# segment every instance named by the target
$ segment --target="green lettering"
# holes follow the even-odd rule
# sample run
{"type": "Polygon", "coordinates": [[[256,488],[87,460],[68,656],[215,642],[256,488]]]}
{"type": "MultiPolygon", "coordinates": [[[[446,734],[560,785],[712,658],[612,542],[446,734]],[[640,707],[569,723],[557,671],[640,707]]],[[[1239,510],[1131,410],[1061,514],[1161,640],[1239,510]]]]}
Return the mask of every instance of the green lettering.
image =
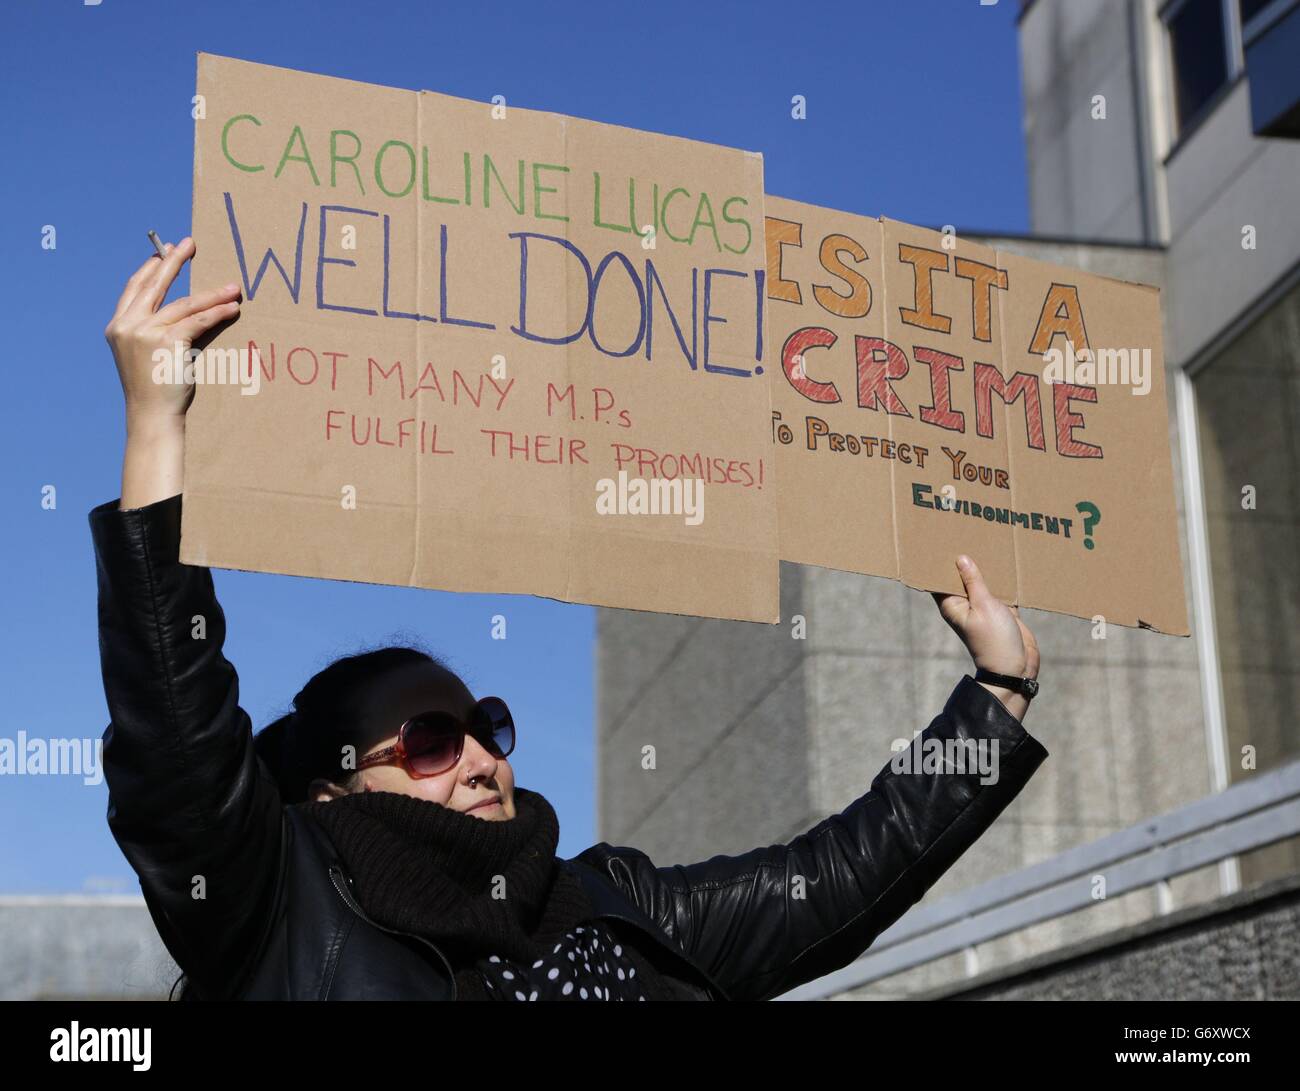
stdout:
{"type": "Polygon", "coordinates": [[[675,236],[669,230],[667,221],[669,205],[676,195],[681,194],[689,195],[686,189],[678,187],[673,189],[665,196],[663,204],[662,223],[662,229],[664,234],[673,241],[681,243],[688,242],[688,238],[675,236]]]}
{"type": "Polygon", "coordinates": [[[229,162],[238,169],[249,172],[257,172],[264,169],[264,165],[248,165],[235,160],[231,154],[228,145],[228,134],[231,127],[236,121],[249,120],[260,127],[261,123],[256,117],[250,114],[242,114],[231,117],[223,127],[222,136],[222,147],[223,153],[229,162]]]}
{"type": "Polygon", "coordinates": [[[381,146],[375,160],[375,176],[378,186],[385,195],[392,197],[401,197],[410,192],[414,185],[416,168],[414,150],[410,145],[398,140],[389,140],[381,146]],[[401,147],[407,152],[409,164],[409,174],[408,181],[405,187],[399,191],[390,191],[385,184],[382,175],[382,164],[386,151],[392,147],[401,147]]]}
{"type": "Polygon", "coordinates": [[[336,167],[339,162],[347,163],[353,169],[361,195],[365,194],[364,184],[356,160],[361,151],[361,142],[356,133],[349,130],[332,130],[330,140],[331,180],[331,188],[337,187],[336,167]],[[340,135],[350,136],[355,141],[355,149],[350,156],[344,156],[338,153],[337,140],[340,135]]]}
{"type": "Polygon", "coordinates": [[[632,181],[629,177],[629,221],[627,225],[604,222],[601,218],[601,174],[597,170],[594,174],[594,226],[629,233],[633,231],[632,221],[634,220],[634,191],[632,181]]]}
{"type": "MultiPolygon", "coordinates": [[[[452,204],[460,204],[459,199],[429,194],[429,169],[428,148],[425,144],[421,149],[422,159],[422,196],[423,200],[452,204]]],[[[466,199],[468,202],[468,178],[466,185],[467,192],[466,199]]]]}
{"type": "Polygon", "coordinates": [[[290,161],[305,162],[310,170],[313,181],[316,186],[320,184],[303,135],[300,126],[295,125],[289,139],[286,144],[283,156],[278,166],[274,176],[278,179],[286,163],[290,161]],[[302,145],[303,155],[290,155],[295,139],[302,145]]]}
{"type": "Polygon", "coordinates": [[[734,219],[728,215],[728,209],[734,203],[738,202],[742,205],[747,205],[747,200],[738,196],[734,196],[725,201],[723,207],[723,218],[726,223],[733,224],[739,224],[745,228],[746,241],[743,247],[735,248],[729,245],[724,246],[728,251],[738,254],[746,254],[752,243],[752,228],[747,219],[734,219]]]}
{"type": "Polygon", "coordinates": [[[484,153],[483,159],[484,163],[483,192],[483,208],[490,208],[490,178],[496,176],[498,186],[508,202],[518,214],[523,214],[525,202],[524,187],[524,159],[518,159],[518,197],[517,201],[511,197],[498,170],[489,155],[484,153]]]}
{"type": "Polygon", "coordinates": [[[568,222],[570,218],[567,214],[552,214],[544,213],[541,209],[541,194],[546,193],[554,193],[559,192],[558,187],[545,187],[541,185],[539,171],[544,170],[556,170],[567,173],[570,168],[566,166],[534,163],[532,171],[533,177],[534,214],[537,219],[550,219],[568,222]]]}
{"type": "Polygon", "coordinates": [[[705,225],[711,230],[715,241],[715,249],[721,251],[722,247],[718,236],[711,203],[706,192],[702,192],[697,207],[697,212],[690,232],[689,243],[693,245],[696,232],[700,226],[705,225]],[[707,218],[703,215],[707,210],[707,218]]]}

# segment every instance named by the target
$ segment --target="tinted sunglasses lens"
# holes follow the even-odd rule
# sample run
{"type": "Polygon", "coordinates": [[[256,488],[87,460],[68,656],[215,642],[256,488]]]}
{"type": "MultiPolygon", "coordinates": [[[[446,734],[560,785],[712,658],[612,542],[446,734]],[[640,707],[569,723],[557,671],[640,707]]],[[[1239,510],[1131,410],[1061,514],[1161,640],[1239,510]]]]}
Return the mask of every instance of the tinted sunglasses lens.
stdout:
{"type": "Polygon", "coordinates": [[[461,736],[459,727],[451,717],[444,714],[429,714],[414,719],[409,722],[404,740],[406,754],[412,768],[416,773],[428,775],[445,771],[456,764],[461,736]]]}
{"type": "Polygon", "coordinates": [[[494,749],[494,756],[505,757],[511,753],[515,744],[515,726],[509,710],[504,701],[495,697],[485,697],[478,702],[478,719],[484,732],[491,739],[494,749]]]}

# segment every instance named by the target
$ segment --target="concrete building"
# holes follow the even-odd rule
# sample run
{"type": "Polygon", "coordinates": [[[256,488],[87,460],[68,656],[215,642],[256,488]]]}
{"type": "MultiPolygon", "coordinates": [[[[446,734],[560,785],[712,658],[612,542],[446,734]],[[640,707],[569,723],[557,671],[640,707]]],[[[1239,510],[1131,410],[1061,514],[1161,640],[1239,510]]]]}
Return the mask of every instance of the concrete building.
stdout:
{"type": "MultiPolygon", "coordinates": [[[[1197,629],[1203,646],[1203,690],[1225,758],[1212,772],[1216,787],[1241,779],[1241,748],[1254,746],[1260,770],[1297,756],[1300,738],[1294,725],[1300,664],[1300,564],[1297,422],[1300,400],[1300,136],[1261,137],[1251,98],[1267,80],[1290,78],[1293,103],[1300,102],[1300,14],[1295,3],[1260,0],[1185,0],[1175,3],[1054,2],[1028,3],[1021,17],[1021,53],[1033,231],[1037,233],[1157,244],[1165,251],[1166,361],[1187,409],[1183,442],[1195,445],[1201,477],[1196,547],[1208,555],[1208,571],[1195,575],[1210,588],[1197,629]],[[1275,39],[1290,44],[1286,74],[1246,63],[1275,39]],[[1106,94],[1117,124],[1095,122],[1075,104],[1106,94]],[[1254,487],[1255,507],[1242,507],[1245,488],[1254,487]]],[[[1279,848],[1243,861],[1244,877],[1298,868],[1294,847],[1279,848]]]]}
{"type": "Polygon", "coordinates": [[[0,895],[0,1000],[134,999],[165,1000],[179,972],[163,945],[140,895],[90,893],[61,895],[0,895]]]}
{"type": "MultiPolygon", "coordinates": [[[[1295,936],[1297,910],[1296,787],[1300,553],[1300,140],[1295,139],[1300,10],[1296,0],[1036,0],[1022,4],[1019,22],[1032,236],[980,238],[999,248],[1163,288],[1168,404],[1192,640],[1111,627],[1105,640],[1092,640],[1089,622],[1028,610],[1050,677],[1027,722],[1052,757],[985,839],[952,869],[921,904],[949,923],[925,933],[901,920],[897,940],[874,965],[800,994],[868,998],[927,996],[1300,996],[1295,936]],[[1117,893],[1100,901],[1071,894],[1094,870],[1115,877],[1117,893]],[[1211,952],[1197,964],[1188,949],[1211,952]]],[[[806,618],[807,639],[793,640],[789,629],[602,609],[598,621],[599,837],[639,846],[662,866],[789,840],[862,795],[897,739],[925,726],[969,663],[926,595],[883,580],[782,563],[782,619],[806,618]],[[656,770],[641,769],[643,746],[655,747],[656,770]]]]}

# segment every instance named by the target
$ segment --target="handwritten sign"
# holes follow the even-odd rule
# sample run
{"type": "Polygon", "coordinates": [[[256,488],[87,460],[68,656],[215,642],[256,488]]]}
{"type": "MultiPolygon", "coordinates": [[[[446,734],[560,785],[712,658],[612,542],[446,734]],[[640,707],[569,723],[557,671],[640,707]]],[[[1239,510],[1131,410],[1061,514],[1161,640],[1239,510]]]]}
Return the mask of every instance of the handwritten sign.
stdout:
{"type": "Polygon", "coordinates": [[[772,438],[775,446],[780,556],[786,560],[894,578],[923,589],[961,591],[952,559],[962,551],[977,558],[992,590],[1006,601],[1183,635],[1188,633],[1171,472],[1158,293],[1155,289],[1037,262],[908,225],[832,211],[769,196],[767,231],[770,336],[774,366],[772,438]]]}
{"type": "Polygon", "coordinates": [[[923,229],[764,197],[761,158],[751,153],[493,103],[381,87],[199,54],[194,178],[195,291],[240,281],[245,301],[239,320],[201,346],[187,437],[181,559],[188,563],[462,591],[530,593],[573,602],[754,621],[778,621],[778,559],[888,577],[925,589],[960,591],[952,561],[959,551],[977,556],[995,593],[1011,602],[1174,633],[1187,633],[1168,443],[1158,292],[1153,289],[1023,259],[923,229]]]}
{"type": "Polygon", "coordinates": [[[776,504],[772,494],[762,163],[756,154],[492,103],[392,89],[199,54],[194,180],[195,290],[241,281],[245,300],[240,318],[206,347],[207,360],[243,352],[240,365],[212,371],[244,382],[213,381],[198,388],[187,437],[181,560],[189,563],[463,591],[524,592],[575,602],[771,622],[778,619],[776,504]]]}

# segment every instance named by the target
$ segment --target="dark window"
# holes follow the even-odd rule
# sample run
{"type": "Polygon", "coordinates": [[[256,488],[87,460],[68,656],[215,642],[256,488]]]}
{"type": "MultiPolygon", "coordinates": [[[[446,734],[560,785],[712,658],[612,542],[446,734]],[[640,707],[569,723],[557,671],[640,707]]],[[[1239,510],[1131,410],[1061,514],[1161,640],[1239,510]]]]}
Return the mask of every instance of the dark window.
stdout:
{"type": "Polygon", "coordinates": [[[1243,28],[1249,23],[1251,19],[1272,2],[1272,0],[1239,0],[1240,21],[1243,28]]]}
{"type": "Polygon", "coordinates": [[[1182,131],[1227,80],[1227,55],[1222,0],[1186,0],[1167,21],[1171,48],[1178,127],[1182,131]]]}
{"type": "MultiPolygon", "coordinates": [[[[1229,783],[1242,782],[1300,758],[1300,724],[1294,712],[1300,705],[1300,596],[1296,592],[1296,559],[1300,554],[1300,443],[1295,442],[1300,420],[1300,358],[1293,349],[1300,316],[1300,287],[1295,287],[1194,375],[1205,514],[1213,594],[1213,611],[1226,723],[1229,783]],[[1243,761],[1248,751],[1255,761],[1248,769],[1243,761]],[[1271,509],[1263,498],[1271,495],[1278,497],[1271,509]],[[1246,504],[1246,486],[1254,502],[1246,504]]],[[[1293,837],[1240,857],[1243,881],[1247,886],[1300,872],[1300,838],[1293,837]]]]}

